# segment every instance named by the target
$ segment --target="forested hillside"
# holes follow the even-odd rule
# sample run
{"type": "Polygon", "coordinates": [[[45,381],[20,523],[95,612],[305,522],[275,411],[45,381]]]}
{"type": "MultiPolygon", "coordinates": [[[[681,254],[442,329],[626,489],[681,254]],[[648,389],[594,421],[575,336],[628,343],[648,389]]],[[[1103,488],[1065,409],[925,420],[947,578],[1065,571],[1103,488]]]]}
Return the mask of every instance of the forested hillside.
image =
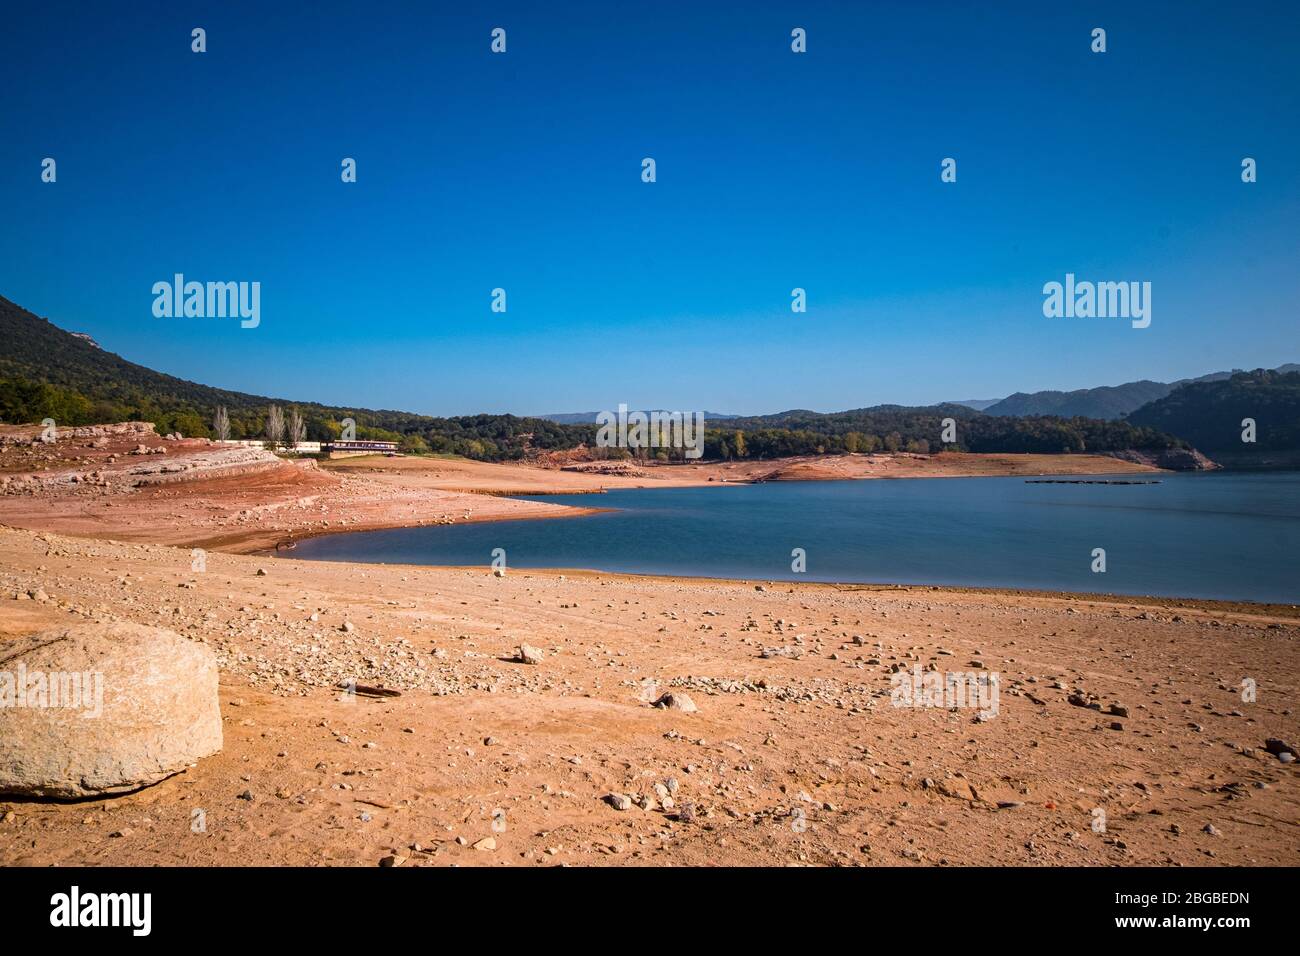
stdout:
{"type": "Polygon", "coordinates": [[[1252,372],[1239,373],[1226,380],[1188,384],[1131,414],[1128,421],[1138,426],[1176,433],[1207,454],[1220,453],[1300,451],[1300,372],[1269,371],[1260,369],[1252,372]],[[1246,418],[1255,422],[1255,439],[1254,443],[1242,441],[1246,418]]]}

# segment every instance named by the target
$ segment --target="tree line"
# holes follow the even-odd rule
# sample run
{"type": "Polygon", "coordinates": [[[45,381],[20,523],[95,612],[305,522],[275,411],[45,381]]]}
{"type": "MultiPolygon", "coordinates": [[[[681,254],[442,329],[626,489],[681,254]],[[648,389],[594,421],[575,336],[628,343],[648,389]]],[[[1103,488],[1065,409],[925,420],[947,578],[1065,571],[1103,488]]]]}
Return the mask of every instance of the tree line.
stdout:
{"type": "MultiPolygon", "coordinates": [[[[335,440],[343,436],[343,418],[353,418],[357,439],[394,441],[406,452],[456,455],[484,461],[516,461],[536,452],[592,448],[598,456],[684,461],[684,450],[660,447],[595,449],[596,424],[558,424],[549,420],[509,415],[482,415],[441,418],[398,412],[364,410],[352,413],[313,404],[218,405],[212,408],[180,407],[164,409],[146,399],[126,401],[89,397],[76,389],[18,378],[0,379],[0,422],[38,422],[47,417],[67,426],[133,420],[153,421],[160,433],[178,432],[185,436],[286,442],[335,440]]],[[[1013,453],[1076,453],[1187,447],[1187,442],[1155,428],[1130,422],[1044,416],[1020,418],[984,415],[961,406],[948,405],[925,408],[887,406],[830,414],[801,411],[727,421],[719,427],[705,429],[703,458],[714,460],[766,459],[803,455],[908,451],[925,454],[942,450],[1013,453]]]]}

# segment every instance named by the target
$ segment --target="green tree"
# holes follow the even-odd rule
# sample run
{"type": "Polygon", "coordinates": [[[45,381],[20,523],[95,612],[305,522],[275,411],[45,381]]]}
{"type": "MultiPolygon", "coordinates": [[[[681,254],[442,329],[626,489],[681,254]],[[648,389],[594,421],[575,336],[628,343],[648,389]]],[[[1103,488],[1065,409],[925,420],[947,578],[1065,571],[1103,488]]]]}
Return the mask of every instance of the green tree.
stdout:
{"type": "Polygon", "coordinates": [[[399,446],[402,451],[413,454],[428,454],[430,450],[429,446],[421,436],[417,435],[407,435],[403,439],[399,446]]]}
{"type": "Polygon", "coordinates": [[[185,437],[208,437],[209,433],[202,417],[195,411],[187,410],[174,413],[171,417],[171,428],[185,437]]]}

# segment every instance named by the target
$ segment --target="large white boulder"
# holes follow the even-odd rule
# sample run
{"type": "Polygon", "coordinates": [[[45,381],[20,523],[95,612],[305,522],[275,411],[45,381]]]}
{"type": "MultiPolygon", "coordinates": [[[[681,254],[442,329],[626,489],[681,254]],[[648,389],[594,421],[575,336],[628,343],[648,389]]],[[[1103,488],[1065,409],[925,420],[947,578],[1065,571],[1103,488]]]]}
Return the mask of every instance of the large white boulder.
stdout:
{"type": "Polygon", "coordinates": [[[66,798],[75,798],[125,792],[157,782],[222,749],[222,728],[217,692],[217,666],[212,650],[166,630],[127,623],[81,625],[51,630],[0,644],[0,793],[66,798]]]}

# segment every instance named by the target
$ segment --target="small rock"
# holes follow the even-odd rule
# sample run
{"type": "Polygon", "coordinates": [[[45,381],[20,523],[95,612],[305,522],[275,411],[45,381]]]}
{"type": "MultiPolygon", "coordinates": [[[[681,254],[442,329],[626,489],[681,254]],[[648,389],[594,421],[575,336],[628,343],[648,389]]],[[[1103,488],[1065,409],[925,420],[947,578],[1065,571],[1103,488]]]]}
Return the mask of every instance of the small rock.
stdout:
{"type": "Polygon", "coordinates": [[[697,707],[688,695],[678,692],[667,692],[654,702],[654,706],[661,708],[677,710],[686,713],[694,713],[698,711],[697,707]]]}

